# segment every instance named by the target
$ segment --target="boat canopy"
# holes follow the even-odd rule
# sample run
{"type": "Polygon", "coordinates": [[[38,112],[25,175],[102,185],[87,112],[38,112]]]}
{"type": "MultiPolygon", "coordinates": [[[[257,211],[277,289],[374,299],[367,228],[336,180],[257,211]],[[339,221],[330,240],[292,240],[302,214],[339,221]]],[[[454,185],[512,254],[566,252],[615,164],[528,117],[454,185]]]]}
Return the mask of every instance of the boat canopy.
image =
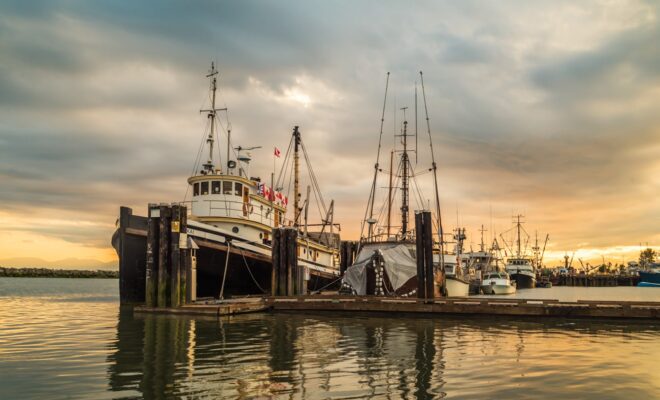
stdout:
{"type": "Polygon", "coordinates": [[[356,263],[346,269],[343,281],[348,284],[356,291],[357,295],[366,295],[367,287],[367,275],[366,271],[369,267],[373,268],[375,259],[378,257],[382,258],[384,269],[392,286],[392,289],[396,291],[412,278],[417,275],[417,268],[415,259],[409,247],[404,244],[384,243],[376,246],[370,245],[362,249],[358,255],[356,263]]]}

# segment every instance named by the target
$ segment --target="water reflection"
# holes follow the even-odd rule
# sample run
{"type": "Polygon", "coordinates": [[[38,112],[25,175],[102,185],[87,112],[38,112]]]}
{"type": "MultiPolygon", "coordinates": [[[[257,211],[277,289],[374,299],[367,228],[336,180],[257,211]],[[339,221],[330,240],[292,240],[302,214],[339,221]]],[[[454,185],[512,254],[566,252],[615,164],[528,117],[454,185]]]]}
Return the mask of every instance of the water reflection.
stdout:
{"type": "Polygon", "coordinates": [[[195,396],[233,398],[440,398],[448,395],[453,398],[494,397],[508,398],[541,396],[562,393],[587,398],[606,397],[613,394],[608,388],[617,383],[628,388],[627,397],[633,393],[647,397],[660,389],[655,361],[660,353],[654,345],[659,336],[657,326],[619,323],[476,319],[388,318],[362,315],[347,317],[330,314],[315,315],[295,314],[259,314],[238,316],[223,320],[154,315],[134,315],[128,310],[122,310],[117,327],[117,337],[108,360],[110,389],[120,398],[145,397],[150,398],[195,396]],[[631,366],[637,371],[631,380],[631,366]]]}

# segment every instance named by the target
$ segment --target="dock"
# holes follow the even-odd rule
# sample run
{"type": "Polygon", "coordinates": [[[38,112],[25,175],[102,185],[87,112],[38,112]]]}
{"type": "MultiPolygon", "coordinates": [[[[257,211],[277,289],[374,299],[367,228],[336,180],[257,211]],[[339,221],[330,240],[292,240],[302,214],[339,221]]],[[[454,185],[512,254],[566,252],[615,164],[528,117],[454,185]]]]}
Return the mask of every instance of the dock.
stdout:
{"type": "Polygon", "coordinates": [[[551,300],[484,298],[443,298],[430,300],[404,297],[349,296],[329,295],[315,296],[281,296],[220,301],[212,304],[190,304],[177,307],[160,308],[141,306],[136,306],[135,313],[160,313],[190,315],[202,315],[219,317],[256,312],[340,312],[344,314],[361,313],[412,314],[423,315],[460,315],[569,318],[610,318],[660,321],[660,302],[616,301],[590,301],[564,302],[557,300],[551,300]]]}

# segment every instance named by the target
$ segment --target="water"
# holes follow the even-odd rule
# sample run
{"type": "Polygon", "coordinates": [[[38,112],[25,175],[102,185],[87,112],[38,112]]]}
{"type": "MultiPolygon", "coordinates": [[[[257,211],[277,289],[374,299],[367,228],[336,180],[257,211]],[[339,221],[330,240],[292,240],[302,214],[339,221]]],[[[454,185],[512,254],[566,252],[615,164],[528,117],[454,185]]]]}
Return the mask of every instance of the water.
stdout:
{"type": "MultiPolygon", "coordinates": [[[[334,314],[250,314],[221,320],[170,316],[133,315],[130,309],[119,310],[116,280],[4,278],[0,279],[0,399],[47,398],[285,398],[333,399],[344,398],[446,398],[459,399],[489,398],[502,399],[522,398],[651,399],[660,397],[660,324],[611,321],[548,320],[495,318],[392,318],[363,315],[347,317],[334,314]]],[[[641,288],[597,288],[621,296],[639,296],[641,288]]]]}

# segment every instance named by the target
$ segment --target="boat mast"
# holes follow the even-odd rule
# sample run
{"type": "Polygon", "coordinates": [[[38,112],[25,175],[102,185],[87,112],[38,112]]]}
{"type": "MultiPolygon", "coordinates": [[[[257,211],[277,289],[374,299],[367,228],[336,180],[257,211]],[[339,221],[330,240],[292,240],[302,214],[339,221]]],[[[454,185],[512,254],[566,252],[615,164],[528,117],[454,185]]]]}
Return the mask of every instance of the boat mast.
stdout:
{"type": "Polygon", "coordinates": [[[408,211],[409,207],[408,203],[409,189],[408,174],[409,160],[407,150],[407,125],[408,123],[405,116],[406,107],[402,108],[404,115],[402,140],[403,144],[403,150],[401,158],[402,166],[402,204],[401,208],[402,216],[402,238],[406,239],[408,227],[408,211]]]}
{"type": "Polygon", "coordinates": [[[422,91],[427,129],[431,153],[434,184],[437,223],[441,257],[440,258],[441,268],[444,268],[444,263],[442,255],[444,252],[444,235],[442,223],[439,194],[437,175],[437,165],[435,159],[432,139],[430,127],[430,123],[425,93],[425,89],[422,70],[420,71],[420,80],[422,91]]]}
{"type": "Polygon", "coordinates": [[[216,100],[217,80],[218,71],[215,69],[214,62],[212,62],[210,72],[205,76],[211,79],[211,84],[212,100],[210,109],[200,110],[200,112],[208,112],[207,116],[211,121],[209,134],[206,141],[209,148],[209,155],[207,163],[202,165],[204,168],[202,172],[205,175],[214,173],[213,154],[213,149],[215,133],[215,120],[217,111],[227,110],[226,108],[216,109],[215,104],[216,100]]]}
{"type": "Polygon", "coordinates": [[[521,224],[520,220],[521,216],[519,213],[516,217],[517,219],[517,258],[520,258],[521,256],[521,243],[520,236],[521,224]]]}
{"type": "Polygon", "coordinates": [[[381,120],[379,136],[379,141],[376,162],[374,168],[374,176],[373,180],[367,208],[365,212],[365,219],[362,224],[361,231],[361,236],[363,231],[364,223],[367,223],[369,227],[368,230],[367,240],[371,240],[373,233],[373,224],[376,222],[373,217],[373,212],[376,190],[377,177],[379,169],[379,161],[381,146],[385,112],[389,82],[390,73],[388,72],[387,74],[383,107],[381,116],[381,120]]]}
{"type": "Polygon", "coordinates": [[[393,168],[394,150],[391,151],[390,164],[389,180],[388,193],[388,203],[387,226],[387,236],[386,240],[389,240],[391,233],[391,212],[392,206],[393,172],[393,168]]]}
{"type": "Polygon", "coordinates": [[[294,226],[297,227],[299,226],[299,219],[301,210],[299,206],[299,200],[300,195],[299,186],[299,150],[301,138],[300,136],[299,127],[295,125],[293,134],[294,138],[294,226]]]}

